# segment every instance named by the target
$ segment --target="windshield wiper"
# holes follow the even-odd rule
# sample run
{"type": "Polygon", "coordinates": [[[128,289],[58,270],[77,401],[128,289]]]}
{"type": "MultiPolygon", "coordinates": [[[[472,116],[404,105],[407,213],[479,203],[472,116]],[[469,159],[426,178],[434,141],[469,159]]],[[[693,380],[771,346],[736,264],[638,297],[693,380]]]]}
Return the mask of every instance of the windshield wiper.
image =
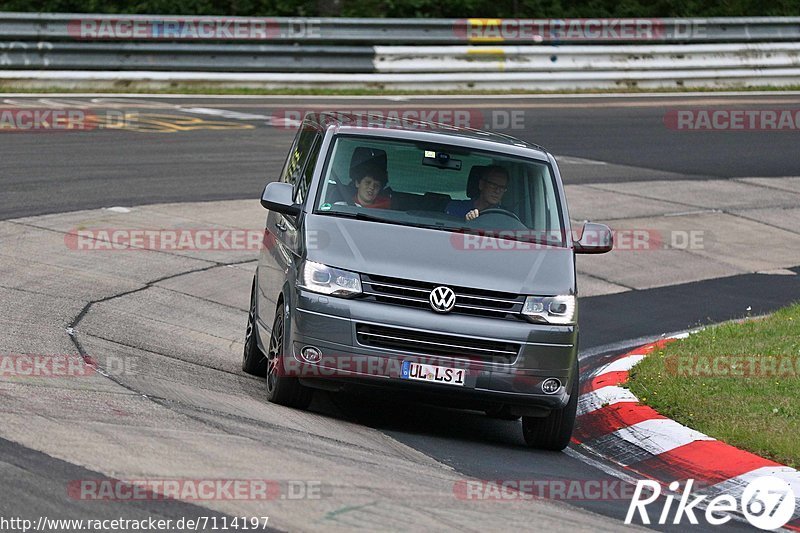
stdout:
{"type": "Polygon", "coordinates": [[[326,216],[350,218],[361,220],[380,222],[391,224],[403,225],[403,223],[401,222],[372,215],[362,212],[334,211],[324,211],[315,213],[326,216]]]}

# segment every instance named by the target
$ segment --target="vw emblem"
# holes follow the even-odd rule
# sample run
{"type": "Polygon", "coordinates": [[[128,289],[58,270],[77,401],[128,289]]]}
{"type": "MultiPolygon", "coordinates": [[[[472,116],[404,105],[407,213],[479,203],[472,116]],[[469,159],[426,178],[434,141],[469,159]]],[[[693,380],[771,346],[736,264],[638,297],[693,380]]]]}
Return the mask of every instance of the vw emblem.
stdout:
{"type": "Polygon", "coordinates": [[[453,290],[448,287],[440,286],[433,289],[430,294],[429,299],[430,304],[433,310],[437,312],[444,313],[450,312],[453,308],[456,300],[456,296],[453,290]]]}

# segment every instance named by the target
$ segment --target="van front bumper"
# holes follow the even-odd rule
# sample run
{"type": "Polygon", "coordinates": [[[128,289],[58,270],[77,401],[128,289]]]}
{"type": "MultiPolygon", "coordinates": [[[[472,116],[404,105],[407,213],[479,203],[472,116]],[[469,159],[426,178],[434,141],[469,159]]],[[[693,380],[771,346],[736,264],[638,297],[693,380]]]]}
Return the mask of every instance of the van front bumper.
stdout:
{"type": "Polygon", "coordinates": [[[291,351],[283,355],[284,371],[289,375],[297,375],[306,385],[328,389],[342,389],[366,387],[392,389],[418,395],[452,399],[467,408],[495,407],[499,405],[529,407],[532,415],[537,409],[560,409],[567,404],[573,380],[578,379],[574,372],[577,355],[577,327],[532,324],[523,320],[508,320],[451,314],[441,315],[429,311],[364,301],[326,297],[298,289],[296,293],[289,333],[291,351]],[[485,358],[433,355],[413,351],[367,346],[359,342],[358,327],[365,324],[391,327],[400,330],[416,331],[510,342],[520,346],[517,356],[504,361],[489,357],[485,358]],[[464,385],[456,385],[405,379],[400,374],[405,361],[465,370],[464,385]],[[544,393],[542,383],[549,378],[557,378],[563,385],[553,393],[544,393]],[[318,361],[303,357],[302,350],[309,347],[316,348],[321,355],[318,361]]]}

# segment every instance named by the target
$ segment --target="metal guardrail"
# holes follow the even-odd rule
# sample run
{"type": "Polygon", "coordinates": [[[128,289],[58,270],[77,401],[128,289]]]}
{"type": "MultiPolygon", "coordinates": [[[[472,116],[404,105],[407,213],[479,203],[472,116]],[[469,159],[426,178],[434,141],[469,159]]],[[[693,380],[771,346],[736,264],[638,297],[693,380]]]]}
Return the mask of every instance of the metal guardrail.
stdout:
{"type": "Polygon", "coordinates": [[[12,69],[85,70],[120,70],[240,72],[372,72],[374,68],[374,48],[369,46],[344,46],[328,47],[317,45],[312,46],[186,43],[99,43],[95,42],[69,43],[56,41],[35,43],[0,43],[0,68],[12,69]]]}
{"type": "Polygon", "coordinates": [[[454,46],[433,47],[375,46],[375,71],[380,72],[434,73],[451,72],[534,72],[549,73],[607,71],[631,71],[736,69],[749,68],[765,70],[790,66],[800,67],[800,42],[786,43],[704,44],[668,45],[590,45],[494,47],[454,46]]]}
{"type": "Polygon", "coordinates": [[[540,72],[597,71],[739,69],[743,68],[766,69],[800,65],[800,43],[773,43],[694,45],[553,46],[497,47],[485,50],[478,47],[452,46],[437,47],[345,46],[229,45],[173,43],[54,43],[39,43],[33,50],[22,43],[5,50],[0,42],[0,63],[9,69],[88,70],[121,70],[229,72],[414,73],[540,72]]]}
{"type": "MultiPolygon", "coordinates": [[[[0,40],[38,41],[76,41],[75,31],[82,21],[114,22],[119,21],[150,23],[157,21],[218,21],[223,19],[232,23],[251,24],[266,23],[271,33],[268,40],[276,42],[374,44],[407,44],[411,45],[442,44],[495,43],[522,44],[534,42],[562,44],[608,42],[608,35],[592,37],[591,33],[576,36],[570,29],[570,22],[576,22],[614,27],[627,22],[641,26],[650,26],[654,30],[647,40],[654,43],[755,42],[800,41],[800,17],[706,18],[679,19],[671,18],[605,19],[397,19],[312,18],[190,17],[155,15],[41,14],[33,13],[0,13],[0,40]],[[541,40],[534,38],[537,32],[541,40]]],[[[616,44],[641,42],[642,38],[632,35],[628,38],[624,35],[611,36],[616,44]]],[[[226,41],[252,40],[252,38],[231,36],[226,41]]],[[[210,41],[218,39],[198,39],[210,41]]]]}
{"type": "Polygon", "coordinates": [[[43,79],[56,86],[59,82],[101,84],[117,80],[151,85],[187,82],[260,87],[368,87],[406,89],[518,89],[559,90],[580,88],[778,85],[800,85],[800,17],[784,18],[512,20],[486,19],[315,19],[0,13],[0,80],[13,80],[14,84],[43,79]]]}

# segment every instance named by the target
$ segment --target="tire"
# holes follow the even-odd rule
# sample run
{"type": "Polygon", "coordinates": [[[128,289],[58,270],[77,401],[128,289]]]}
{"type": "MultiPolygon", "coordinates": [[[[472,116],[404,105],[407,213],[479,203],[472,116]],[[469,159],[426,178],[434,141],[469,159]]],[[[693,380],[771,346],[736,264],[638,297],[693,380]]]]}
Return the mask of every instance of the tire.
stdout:
{"type": "Polygon", "coordinates": [[[282,303],[278,304],[275,315],[267,357],[267,398],[272,403],[300,409],[307,409],[312,399],[313,391],[301,384],[297,378],[284,375],[283,357],[285,342],[285,320],[282,303]]]}
{"type": "Polygon", "coordinates": [[[522,427],[524,440],[529,447],[545,450],[560,451],[567,447],[571,439],[575,423],[579,392],[579,374],[576,360],[569,402],[562,409],[554,410],[545,417],[522,417],[522,427]]]}
{"type": "Polygon", "coordinates": [[[256,323],[256,280],[254,279],[252,288],[246,333],[243,353],[242,370],[246,373],[260,377],[266,377],[267,371],[267,360],[262,350],[258,347],[256,323]]]}

